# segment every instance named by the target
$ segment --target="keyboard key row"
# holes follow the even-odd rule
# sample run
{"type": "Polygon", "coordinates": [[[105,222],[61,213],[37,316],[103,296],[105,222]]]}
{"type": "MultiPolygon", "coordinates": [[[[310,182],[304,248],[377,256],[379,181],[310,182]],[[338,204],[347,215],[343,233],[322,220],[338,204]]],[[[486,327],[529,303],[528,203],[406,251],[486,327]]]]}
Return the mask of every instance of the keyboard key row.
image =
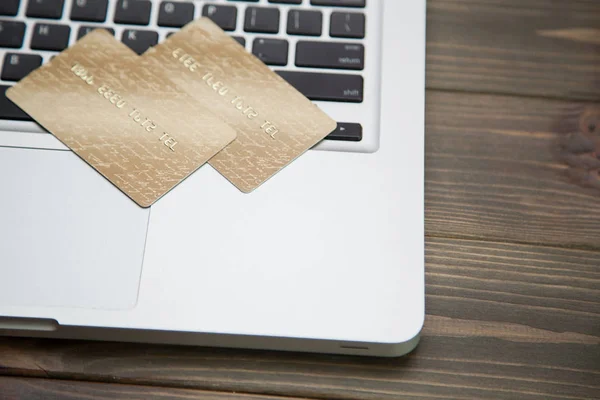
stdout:
{"type": "MultiPolygon", "coordinates": [[[[366,7],[366,0],[310,0],[311,5],[324,6],[350,7],[366,7]]],[[[268,0],[269,3],[282,4],[301,4],[303,0],[268,0]]],[[[228,1],[249,2],[258,2],[258,0],[230,0],[228,1]]]]}
{"type": "MultiPolygon", "coordinates": [[[[244,30],[248,32],[265,33],[278,33],[280,24],[280,12],[278,8],[268,7],[248,7],[245,14],[244,25],[244,30]]],[[[323,16],[321,11],[301,10],[293,9],[288,12],[287,25],[287,33],[293,35],[322,36],[323,16]]],[[[113,21],[119,24],[142,25],[149,25],[152,5],[151,0],[118,0],[113,21]]],[[[330,36],[346,38],[365,38],[365,15],[360,13],[332,12],[330,20],[330,36]]],[[[193,20],[195,9],[194,3],[162,1],[159,6],[158,25],[166,27],[181,27],[193,20]]],[[[71,19],[76,21],[91,22],[105,22],[108,6],[108,0],[73,0],[71,11],[71,19]]],[[[207,4],[203,6],[202,15],[210,18],[223,29],[228,31],[236,30],[237,14],[236,6],[207,4]]],[[[30,0],[27,10],[28,17],[61,19],[64,0],[30,0]]],[[[15,15],[19,3],[12,0],[1,0],[8,2],[0,4],[0,15],[15,15]]]]}
{"type": "MultiPolygon", "coordinates": [[[[73,0],[71,11],[71,19],[78,21],[87,21],[102,22],[106,20],[108,4],[108,0],[73,0]]],[[[58,19],[62,17],[64,5],[64,0],[29,0],[25,13],[27,17],[39,18],[58,19]]],[[[0,0],[0,15],[7,16],[13,16],[17,15],[20,3],[20,0],[0,0]]]]}
{"type": "MultiPolygon", "coordinates": [[[[12,120],[31,121],[31,117],[23,111],[10,100],[6,96],[6,91],[10,86],[0,85],[0,119],[12,120]]],[[[338,123],[336,129],[325,138],[329,140],[348,141],[353,141],[357,142],[362,140],[362,125],[355,123],[338,123]]]]}
{"type": "MultiPolygon", "coordinates": [[[[362,44],[327,42],[299,41],[296,47],[296,60],[295,65],[299,67],[305,67],[335,69],[364,70],[364,47],[362,44]]],[[[284,66],[288,64],[288,41],[282,39],[258,38],[253,41],[252,53],[267,65],[284,66]]]]}
{"type": "MultiPolygon", "coordinates": [[[[320,11],[300,10],[290,10],[288,14],[286,32],[291,35],[322,36],[323,16],[320,11]]],[[[330,36],[345,38],[364,38],[366,26],[364,13],[332,12],[330,19],[330,36]]],[[[280,13],[278,8],[252,7],[247,7],[245,16],[244,27],[245,32],[270,33],[279,33],[280,13]]],[[[205,6],[205,11],[208,7],[212,12],[203,12],[203,15],[208,16],[224,30],[235,30],[236,12],[235,7],[227,6],[205,6]],[[225,14],[229,17],[223,20],[225,14]]]]}
{"type": "MultiPolygon", "coordinates": [[[[275,72],[311,100],[359,103],[363,102],[363,91],[364,81],[362,77],[358,75],[321,73],[313,72],[281,71],[275,72]]],[[[1,79],[7,81],[18,81],[42,64],[42,60],[41,56],[37,55],[13,53],[7,53],[4,59],[1,79]]],[[[139,30],[136,37],[141,37],[139,30]]]]}
{"type": "MultiPolygon", "coordinates": [[[[353,38],[365,38],[365,15],[357,13],[337,12],[332,12],[330,20],[330,37],[353,38]]],[[[293,35],[318,36],[322,36],[322,13],[318,11],[290,10],[288,14],[287,29],[287,33],[293,35]]]]}
{"type": "MultiPolygon", "coordinates": [[[[106,20],[108,4],[108,0],[73,0],[71,11],[71,19],[78,21],[87,21],[102,22],[106,20]]],[[[25,13],[27,17],[39,18],[58,19],[62,17],[65,0],[29,0],[25,13]]],[[[17,14],[20,2],[19,0],[1,0],[0,7],[0,15],[14,16],[17,14]]]]}
{"type": "MultiPolygon", "coordinates": [[[[68,47],[71,30],[69,26],[56,24],[38,24],[34,26],[30,47],[35,50],[61,51],[68,47]]],[[[139,54],[141,54],[150,47],[158,44],[158,33],[153,31],[139,30],[132,30],[131,29],[123,31],[122,41],[139,54]]],[[[4,21],[0,21],[0,47],[11,48],[22,48],[25,31],[25,24],[21,22],[4,21]]],[[[81,26],[78,31],[77,40],[94,29],[100,28],[97,26],[81,26]]],[[[105,28],[114,35],[115,31],[111,28],[105,28]]]]}
{"type": "MultiPolygon", "coordinates": [[[[71,19],[81,21],[87,21],[104,22],[106,19],[108,0],[74,0],[71,11],[71,19]]],[[[62,16],[64,5],[64,0],[30,0],[27,8],[26,15],[30,17],[49,18],[58,19],[62,16]]],[[[180,2],[169,2],[165,1],[161,3],[161,10],[169,14],[177,14],[181,13],[186,16],[193,14],[194,8],[193,4],[180,2]]],[[[353,7],[365,7],[366,0],[311,0],[311,5],[324,6],[353,7]]],[[[147,0],[123,0],[118,3],[117,9],[125,12],[132,9],[143,10],[143,15],[146,15],[146,10],[151,1],[147,0]]],[[[17,14],[21,0],[3,0],[0,3],[0,15],[13,16],[17,14]]],[[[269,0],[270,3],[277,4],[301,4],[303,0],[269,0]]],[[[258,2],[258,0],[245,0],[251,2],[258,2]]]]}
{"type": "MultiPolygon", "coordinates": [[[[364,69],[364,46],[360,44],[331,42],[299,41],[296,47],[296,66],[301,67],[360,70],[364,69]]],[[[39,23],[35,25],[31,41],[31,48],[35,50],[62,51],[68,46],[71,29],[66,25],[39,23]]],[[[289,46],[287,40],[259,38],[253,42],[253,53],[268,65],[287,66],[289,46]]],[[[154,31],[128,29],[123,32],[122,41],[139,54],[158,43],[158,33],[154,31]]],[[[13,48],[18,48],[22,47],[25,31],[25,24],[21,22],[5,21],[0,21],[0,47],[13,48]]],[[[80,38],[96,27],[91,26],[80,26],[76,39],[80,38]]],[[[114,29],[109,30],[114,36],[114,29]]]]}

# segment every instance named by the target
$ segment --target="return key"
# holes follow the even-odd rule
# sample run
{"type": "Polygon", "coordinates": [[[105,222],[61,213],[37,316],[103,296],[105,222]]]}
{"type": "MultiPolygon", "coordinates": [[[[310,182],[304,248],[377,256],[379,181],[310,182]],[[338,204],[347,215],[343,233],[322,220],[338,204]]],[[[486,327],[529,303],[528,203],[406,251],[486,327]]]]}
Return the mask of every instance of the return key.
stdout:
{"type": "Polygon", "coordinates": [[[301,41],[297,43],[296,54],[296,66],[301,67],[309,67],[339,69],[364,70],[364,47],[362,44],[350,43],[326,42],[306,41],[301,41]]]}

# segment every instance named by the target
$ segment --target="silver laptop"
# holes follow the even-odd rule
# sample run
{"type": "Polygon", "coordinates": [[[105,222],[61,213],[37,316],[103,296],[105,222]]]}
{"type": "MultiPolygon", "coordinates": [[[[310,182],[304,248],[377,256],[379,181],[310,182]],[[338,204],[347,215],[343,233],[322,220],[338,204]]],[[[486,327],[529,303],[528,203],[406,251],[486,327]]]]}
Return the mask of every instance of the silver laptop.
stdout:
{"type": "Polygon", "coordinates": [[[425,0],[249,0],[245,1],[55,0],[1,0],[0,15],[0,335],[148,342],[388,356],[402,355],[416,346],[424,318],[424,135],[425,0]],[[211,18],[340,123],[336,131],[251,194],[243,194],[207,164],[147,210],[139,207],[10,102],[3,93],[11,85],[95,27],[104,27],[140,54],[186,23],[203,15],[211,18]],[[358,45],[364,49],[364,56],[347,53],[358,45]]]}

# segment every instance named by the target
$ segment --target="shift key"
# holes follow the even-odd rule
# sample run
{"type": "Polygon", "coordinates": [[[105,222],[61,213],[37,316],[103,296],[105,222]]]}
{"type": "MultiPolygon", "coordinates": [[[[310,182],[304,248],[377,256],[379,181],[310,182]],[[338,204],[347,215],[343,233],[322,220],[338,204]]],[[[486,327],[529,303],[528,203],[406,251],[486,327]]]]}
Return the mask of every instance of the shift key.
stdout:
{"type": "Polygon", "coordinates": [[[296,52],[296,66],[305,67],[340,69],[364,70],[364,48],[363,44],[332,42],[301,41],[297,43],[296,52]]]}
{"type": "Polygon", "coordinates": [[[347,74],[331,74],[307,72],[287,71],[277,71],[275,72],[305,96],[311,100],[343,102],[360,103],[363,101],[363,90],[364,82],[362,76],[347,74]]]}

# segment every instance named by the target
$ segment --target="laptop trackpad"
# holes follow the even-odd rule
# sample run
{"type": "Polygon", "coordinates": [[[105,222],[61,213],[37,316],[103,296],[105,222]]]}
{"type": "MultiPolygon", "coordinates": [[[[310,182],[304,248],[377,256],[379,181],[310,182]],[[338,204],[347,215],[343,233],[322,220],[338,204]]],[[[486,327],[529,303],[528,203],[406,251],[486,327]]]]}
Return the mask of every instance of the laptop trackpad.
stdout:
{"type": "Polygon", "coordinates": [[[54,306],[109,309],[125,309],[135,307],[141,273],[149,210],[142,209],[74,154],[67,151],[36,150],[9,148],[0,148],[0,304],[15,306],[54,306]]]}

